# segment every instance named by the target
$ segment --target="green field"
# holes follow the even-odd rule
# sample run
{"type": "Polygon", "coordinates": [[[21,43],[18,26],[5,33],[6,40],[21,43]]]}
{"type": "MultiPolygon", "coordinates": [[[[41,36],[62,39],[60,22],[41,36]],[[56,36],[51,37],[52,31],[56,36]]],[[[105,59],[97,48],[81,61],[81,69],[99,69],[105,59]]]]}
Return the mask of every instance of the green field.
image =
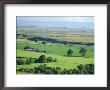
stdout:
{"type": "Polygon", "coordinates": [[[93,54],[94,48],[94,46],[90,46],[78,45],[80,46],[76,45],[71,46],[67,45],[53,43],[49,43],[46,45],[42,45],[41,42],[37,42],[37,43],[33,41],[31,41],[24,39],[17,39],[17,49],[23,50],[24,47],[27,46],[27,45],[32,47],[36,49],[46,50],[50,50],[53,51],[52,54],[59,55],[63,56],[66,55],[67,50],[71,48],[72,50],[73,48],[73,56],[75,57],[79,57],[80,56],[79,51],[81,47],[85,47],[88,51],[88,52],[85,57],[90,58],[88,57],[93,58],[94,56],[94,52],[93,54]]]}
{"type": "MultiPolygon", "coordinates": [[[[27,65],[28,64],[22,65],[17,65],[17,69],[16,67],[17,70],[22,68],[31,68],[38,67],[40,65],[45,64],[50,67],[61,67],[62,71],[64,68],[69,69],[77,68],[78,65],[83,64],[94,64],[94,46],[78,45],[67,45],[56,43],[47,42],[47,45],[43,45],[42,42],[43,41],[39,41],[37,42],[28,40],[25,38],[17,38],[16,41],[16,54],[17,56],[15,57],[20,57],[18,56],[23,57],[30,58],[30,57],[34,58],[38,58],[42,55],[46,55],[44,56],[48,57],[50,56],[57,59],[57,62],[45,63],[35,63],[27,65]],[[45,50],[49,50],[53,52],[50,53],[48,52],[46,53],[41,52],[25,51],[24,48],[25,46],[29,46],[35,49],[45,50]],[[79,53],[79,51],[81,47],[83,47],[87,49],[87,52],[85,56],[81,56],[79,53]],[[67,51],[68,49],[72,49],[73,51],[73,53],[71,57],[68,57],[67,55],[67,51]]],[[[17,74],[29,74],[25,72],[19,72],[17,71],[17,74]]]]}

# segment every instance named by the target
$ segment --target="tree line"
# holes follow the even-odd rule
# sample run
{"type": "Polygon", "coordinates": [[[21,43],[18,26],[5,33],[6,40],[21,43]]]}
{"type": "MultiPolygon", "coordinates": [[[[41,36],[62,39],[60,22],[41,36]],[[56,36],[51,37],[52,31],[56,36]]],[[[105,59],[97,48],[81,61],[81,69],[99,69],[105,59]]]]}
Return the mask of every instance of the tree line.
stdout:
{"type": "Polygon", "coordinates": [[[16,64],[19,65],[29,64],[38,63],[46,63],[53,62],[57,62],[57,59],[49,56],[49,57],[44,56],[46,55],[43,55],[39,56],[39,58],[35,58],[29,57],[30,58],[21,57],[17,57],[16,64]]]}
{"type": "MultiPolygon", "coordinates": [[[[47,37],[46,38],[45,37],[31,37],[31,38],[27,38],[27,40],[35,41],[35,42],[42,41],[44,42],[60,43],[60,44],[68,45],[68,44],[72,44],[72,45],[75,44],[75,45],[87,45],[87,46],[94,46],[94,43],[71,42],[71,41],[58,40],[58,39],[54,39],[54,38],[47,38],[47,37]]],[[[44,43],[44,45],[46,45],[46,43],[44,43]]],[[[43,43],[42,43],[43,44],[43,43]]]]}
{"type": "Polygon", "coordinates": [[[37,66],[39,67],[29,68],[23,68],[17,69],[17,71],[22,72],[24,72],[36,74],[94,74],[94,64],[87,64],[83,65],[81,64],[76,67],[78,68],[68,69],[64,69],[66,68],[62,69],[59,67],[50,67],[45,64],[42,65],[37,66]]]}

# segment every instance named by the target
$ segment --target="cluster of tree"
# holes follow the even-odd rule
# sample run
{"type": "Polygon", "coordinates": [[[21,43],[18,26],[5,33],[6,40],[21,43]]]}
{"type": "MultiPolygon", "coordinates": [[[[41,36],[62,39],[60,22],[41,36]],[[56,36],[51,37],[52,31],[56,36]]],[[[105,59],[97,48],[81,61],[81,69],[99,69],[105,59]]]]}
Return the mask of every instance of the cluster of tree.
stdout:
{"type": "Polygon", "coordinates": [[[38,63],[43,63],[56,62],[57,60],[58,59],[48,56],[50,57],[45,58],[47,57],[45,55],[41,55],[38,59],[37,58],[35,62],[38,63]]]}
{"type": "Polygon", "coordinates": [[[17,71],[22,72],[32,73],[39,74],[94,74],[94,64],[90,64],[82,65],[82,64],[77,66],[76,70],[75,68],[73,69],[63,69],[63,70],[59,67],[49,67],[45,64],[43,65],[39,65],[38,67],[30,68],[32,69],[26,68],[22,68],[17,70],[17,71]]]}
{"type": "MultiPolygon", "coordinates": [[[[80,56],[85,56],[85,55],[87,51],[85,48],[80,48],[79,53],[82,55],[80,56]]],[[[72,56],[73,52],[73,50],[72,49],[68,49],[67,52],[67,56],[72,56]]]]}
{"type": "Polygon", "coordinates": [[[35,41],[37,40],[42,41],[50,42],[54,43],[58,43],[66,45],[84,45],[93,46],[95,44],[93,43],[87,43],[77,42],[73,42],[69,41],[59,40],[54,38],[40,37],[30,37],[32,38],[28,38],[28,40],[35,41]]]}
{"type": "Polygon", "coordinates": [[[30,58],[32,57],[28,58],[22,57],[17,57],[16,64],[19,65],[29,64],[33,64],[35,60],[35,58],[30,58]]]}
{"type": "Polygon", "coordinates": [[[30,58],[32,57],[28,58],[22,57],[17,57],[16,64],[19,65],[29,64],[38,63],[43,63],[56,62],[58,60],[56,58],[50,57],[50,56],[46,58],[46,56],[44,55],[42,55],[38,58],[30,58]]]}
{"type": "Polygon", "coordinates": [[[24,49],[24,50],[27,49],[33,49],[33,48],[29,46],[25,46],[24,49]]]}

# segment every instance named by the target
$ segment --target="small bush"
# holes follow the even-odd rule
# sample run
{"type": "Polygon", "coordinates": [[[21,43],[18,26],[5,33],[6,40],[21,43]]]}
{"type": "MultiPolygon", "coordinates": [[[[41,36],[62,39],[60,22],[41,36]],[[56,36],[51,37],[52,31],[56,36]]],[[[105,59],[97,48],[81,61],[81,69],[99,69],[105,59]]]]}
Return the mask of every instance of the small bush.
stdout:
{"type": "Polygon", "coordinates": [[[53,58],[49,56],[47,59],[47,62],[52,62],[53,60],[53,58]]]}
{"type": "Polygon", "coordinates": [[[78,70],[80,74],[94,74],[94,65],[93,64],[89,64],[83,65],[79,64],[81,65],[77,66],[78,70]]]}
{"type": "Polygon", "coordinates": [[[24,59],[17,59],[16,62],[17,65],[24,65],[26,62],[26,60],[24,59]]]}
{"type": "Polygon", "coordinates": [[[46,60],[46,56],[45,55],[41,55],[38,59],[37,62],[40,63],[46,63],[47,61],[46,60]]]}
{"type": "Polygon", "coordinates": [[[29,59],[26,59],[26,64],[33,64],[34,62],[35,61],[31,58],[27,58],[29,59]]]}

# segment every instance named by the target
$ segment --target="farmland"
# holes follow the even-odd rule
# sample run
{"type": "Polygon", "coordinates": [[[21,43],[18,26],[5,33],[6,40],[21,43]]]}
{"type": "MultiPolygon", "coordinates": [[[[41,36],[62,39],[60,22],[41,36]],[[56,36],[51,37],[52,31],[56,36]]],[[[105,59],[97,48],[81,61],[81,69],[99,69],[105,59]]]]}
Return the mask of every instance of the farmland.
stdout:
{"type": "Polygon", "coordinates": [[[34,63],[28,64],[16,65],[17,74],[33,74],[30,72],[26,73],[28,72],[22,71],[25,69],[27,69],[27,68],[31,70],[36,67],[38,67],[41,65],[47,65],[44,67],[50,67],[55,68],[59,67],[62,69],[60,70],[69,69],[75,69],[79,68],[77,66],[79,65],[94,64],[94,44],[86,45],[88,43],[94,43],[94,35],[93,31],[84,31],[72,30],[65,28],[39,28],[41,29],[37,28],[36,27],[34,31],[31,27],[31,31],[29,28],[21,28],[17,29],[17,30],[17,34],[19,34],[19,35],[16,39],[16,57],[22,57],[26,59],[31,58],[35,60],[38,60],[40,56],[44,55],[46,58],[51,57],[54,59],[56,59],[56,61],[54,63],[53,61],[48,63],[49,62],[39,63],[34,63]],[[37,38],[36,39],[36,40],[29,39],[35,37],[41,37],[46,38],[45,44],[41,43],[45,40],[41,40],[37,38]],[[78,52],[82,49],[80,48],[84,48],[88,51],[84,54],[86,55],[82,55],[81,53],[78,52]],[[60,42],[53,43],[55,42],[48,41],[47,37],[48,38],[57,40],[60,42]],[[70,48],[72,51],[72,55],[69,56],[67,53],[67,52],[70,48]],[[80,44],[71,44],[71,41],[72,42],[80,42],[80,44]],[[70,43],[59,43],[62,41],[70,42],[70,43]],[[24,49],[27,45],[28,47],[28,49],[24,49]],[[84,44],[82,43],[86,43],[84,44]],[[27,30],[28,29],[30,30],[27,30]]]}

